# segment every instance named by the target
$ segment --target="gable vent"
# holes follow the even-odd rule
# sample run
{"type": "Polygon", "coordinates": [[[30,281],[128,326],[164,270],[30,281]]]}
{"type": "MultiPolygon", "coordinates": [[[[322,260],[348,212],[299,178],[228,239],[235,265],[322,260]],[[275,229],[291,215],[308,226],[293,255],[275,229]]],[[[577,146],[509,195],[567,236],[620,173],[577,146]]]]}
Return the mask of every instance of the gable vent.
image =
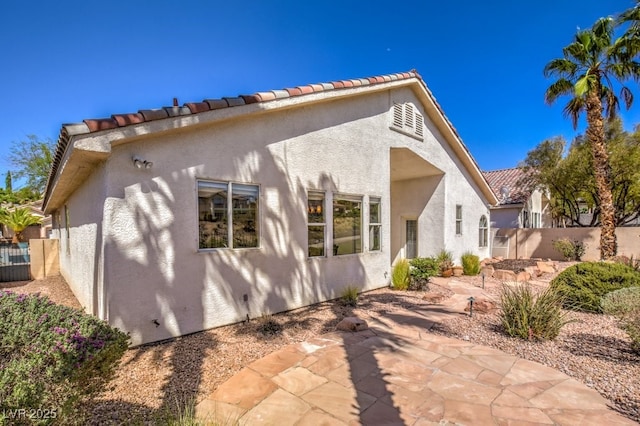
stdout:
{"type": "Polygon", "coordinates": [[[410,103],[406,103],[402,104],[394,103],[392,110],[392,122],[390,128],[412,137],[422,140],[423,138],[424,124],[424,117],[419,113],[414,105],[410,103]]]}

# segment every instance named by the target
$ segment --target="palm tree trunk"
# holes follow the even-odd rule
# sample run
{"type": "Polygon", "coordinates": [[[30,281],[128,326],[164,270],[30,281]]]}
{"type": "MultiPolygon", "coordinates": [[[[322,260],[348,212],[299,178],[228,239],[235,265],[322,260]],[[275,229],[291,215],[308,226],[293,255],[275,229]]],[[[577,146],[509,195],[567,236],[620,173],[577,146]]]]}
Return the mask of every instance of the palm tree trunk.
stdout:
{"type": "Polygon", "coordinates": [[[587,93],[586,104],[588,126],[586,132],[591,148],[596,185],[600,202],[600,224],[601,228],[600,247],[601,259],[608,259],[616,255],[617,249],[617,243],[615,231],[615,213],[611,185],[611,172],[608,153],[605,138],[603,118],[603,108],[600,96],[600,84],[587,93]]]}

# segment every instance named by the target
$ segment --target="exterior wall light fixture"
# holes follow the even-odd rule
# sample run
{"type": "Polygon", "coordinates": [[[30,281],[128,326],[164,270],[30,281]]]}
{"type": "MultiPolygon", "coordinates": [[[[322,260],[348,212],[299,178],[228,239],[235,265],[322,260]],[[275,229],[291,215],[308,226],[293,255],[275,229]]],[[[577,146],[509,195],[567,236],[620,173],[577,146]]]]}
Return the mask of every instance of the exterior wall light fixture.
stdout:
{"type": "Polygon", "coordinates": [[[133,157],[132,159],[134,166],[138,169],[151,169],[153,166],[153,162],[147,161],[137,157],[133,157]]]}

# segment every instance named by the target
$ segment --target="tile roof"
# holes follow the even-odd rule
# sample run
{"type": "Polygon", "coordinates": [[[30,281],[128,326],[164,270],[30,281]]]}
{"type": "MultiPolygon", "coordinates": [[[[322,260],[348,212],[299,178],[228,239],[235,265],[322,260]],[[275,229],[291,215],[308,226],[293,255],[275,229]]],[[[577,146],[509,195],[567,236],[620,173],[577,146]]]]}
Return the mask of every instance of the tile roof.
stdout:
{"type": "Polygon", "coordinates": [[[442,108],[415,69],[411,71],[371,77],[312,84],[276,90],[263,91],[235,97],[225,97],[218,99],[205,99],[200,102],[188,102],[180,106],[174,97],[173,106],[141,110],[134,113],[115,114],[105,118],[84,119],[82,123],[63,124],[55,151],[44,200],[46,206],[52,189],[49,184],[55,178],[70,140],[73,136],[111,130],[153,121],[180,116],[187,116],[210,111],[258,103],[264,103],[277,100],[326,92],[370,86],[404,80],[417,79],[425,90],[442,117],[471,159],[475,166],[479,170],[478,166],[456,129],[446,116],[442,108]]]}
{"type": "Polygon", "coordinates": [[[527,187],[526,180],[526,174],[522,168],[511,168],[492,171],[484,171],[483,174],[499,201],[499,205],[517,204],[526,202],[531,195],[532,189],[527,187]]]}

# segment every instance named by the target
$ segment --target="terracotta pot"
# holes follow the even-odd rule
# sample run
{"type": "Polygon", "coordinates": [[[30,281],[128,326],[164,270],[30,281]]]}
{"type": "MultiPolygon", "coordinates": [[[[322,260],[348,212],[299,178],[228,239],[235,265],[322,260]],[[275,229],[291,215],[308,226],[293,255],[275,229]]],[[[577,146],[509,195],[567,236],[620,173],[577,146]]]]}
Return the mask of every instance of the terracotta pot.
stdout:
{"type": "Polygon", "coordinates": [[[441,276],[446,278],[451,277],[453,273],[452,269],[446,269],[441,271],[441,276]]]}
{"type": "Polygon", "coordinates": [[[458,277],[462,276],[463,274],[463,268],[460,266],[454,266],[453,269],[453,276],[458,277]]]}

